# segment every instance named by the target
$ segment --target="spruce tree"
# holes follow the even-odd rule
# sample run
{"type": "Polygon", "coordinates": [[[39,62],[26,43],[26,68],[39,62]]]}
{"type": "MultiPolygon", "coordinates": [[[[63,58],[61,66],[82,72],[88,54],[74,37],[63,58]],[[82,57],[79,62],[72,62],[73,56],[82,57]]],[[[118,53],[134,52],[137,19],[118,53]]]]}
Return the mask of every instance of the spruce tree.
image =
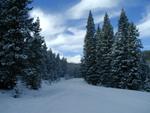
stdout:
{"type": "Polygon", "coordinates": [[[113,75],[112,73],[113,80],[112,78],[112,83],[114,87],[125,88],[126,88],[126,82],[127,84],[126,79],[127,81],[126,77],[128,76],[127,69],[128,71],[128,60],[127,56],[128,52],[127,47],[128,29],[129,24],[128,19],[126,15],[124,10],[122,10],[119,21],[118,26],[118,32],[116,33],[115,40],[113,47],[113,51],[112,54],[113,58],[112,65],[112,71],[113,75]]]}
{"type": "Polygon", "coordinates": [[[36,22],[33,23],[33,37],[30,37],[27,41],[27,50],[28,56],[26,68],[25,70],[26,70],[25,76],[27,85],[31,88],[34,89],[38,89],[40,87],[41,83],[41,78],[42,72],[41,74],[40,70],[42,63],[43,58],[41,57],[43,56],[42,53],[42,49],[44,42],[43,36],[42,38],[40,35],[40,30],[41,32],[40,25],[40,21],[38,17],[36,21],[36,22]]]}
{"type": "Polygon", "coordinates": [[[97,40],[97,60],[96,58],[97,64],[97,72],[100,76],[100,83],[106,86],[110,86],[111,84],[111,59],[112,61],[111,55],[113,40],[114,36],[113,32],[113,28],[111,24],[108,16],[106,12],[104,19],[104,22],[101,33],[98,34],[100,34],[97,40]]]}
{"type": "Polygon", "coordinates": [[[1,33],[1,43],[0,65],[0,77],[1,81],[0,83],[3,89],[4,88],[8,88],[12,89],[15,86],[16,82],[16,77],[22,75],[22,73],[25,63],[26,58],[27,60],[27,54],[24,52],[25,48],[25,42],[27,38],[27,37],[31,37],[30,31],[31,33],[32,29],[32,25],[33,19],[29,17],[29,16],[28,12],[32,9],[28,7],[31,2],[31,0],[5,0],[7,1],[0,2],[2,6],[3,3],[5,4],[1,7],[3,8],[3,11],[1,13],[0,25],[0,29],[2,29],[0,35],[1,33]]]}
{"type": "Polygon", "coordinates": [[[49,80],[50,82],[59,80],[61,76],[62,78],[66,72],[66,68],[67,68],[66,64],[67,62],[65,58],[61,59],[60,58],[59,54],[55,55],[52,51],[51,48],[49,51],[48,49],[47,56],[47,63],[46,61],[47,67],[47,73],[46,80],[49,80]]]}
{"type": "Polygon", "coordinates": [[[144,58],[142,59],[141,60],[141,71],[142,77],[142,81],[144,81],[142,85],[145,87],[143,89],[146,91],[150,92],[150,68],[148,64],[145,60],[144,58]]]}
{"type": "Polygon", "coordinates": [[[57,53],[55,61],[55,66],[56,74],[54,78],[54,80],[59,80],[61,76],[64,76],[62,75],[63,71],[61,66],[62,66],[61,62],[62,63],[59,53],[58,55],[57,53]]]}
{"type": "Polygon", "coordinates": [[[48,80],[48,76],[49,78],[48,73],[48,67],[47,69],[48,66],[48,62],[47,64],[48,58],[48,53],[46,43],[44,43],[42,47],[42,62],[40,70],[41,74],[43,80],[48,80]]]}
{"type": "Polygon", "coordinates": [[[6,6],[5,8],[6,4],[5,0],[1,0],[0,3],[0,49],[1,47],[0,52],[0,88],[8,88],[10,80],[10,79],[7,73],[8,73],[6,69],[6,66],[3,66],[2,63],[4,62],[4,58],[3,58],[5,55],[5,50],[3,48],[5,43],[4,38],[4,34],[6,31],[7,30],[5,24],[4,26],[4,22],[6,17],[4,14],[6,11],[6,6]]]}
{"type": "Polygon", "coordinates": [[[141,69],[141,64],[142,54],[141,49],[142,47],[141,42],[138,38],[139,34],[137,29],[135,25],[133,23],[129,23],[126,15],[124,10],[122,10],[119,21],[118,30],[117,34],[116,32],[115,42],[113,46],[113,50],[112,54],[113,58],[112,65],[112,69],[113,77],[112,75],[113,85],[115,87],[131,89],[139,90],[140,89],[143,87],[142,75],[140,71],[141,69]]]}
{"type": "Polygon", "coordinates": [[[84,58],[81,58],[80,71],[81,77],[85,79],[86,77],[86,69],[85,62],[84,58]]]}
{"type": "Polygon", "coordinates": [[[96,71],[97,77],[94,79],[97,79],[97,84],[100,84],[101,83],[100,79],[101,81],[101,76],[99,72],[101,71],[99,70],[103,70],[102,69],[100,65],[102,63],[99,63],[103,60],[100,58],[102,58],[101,54],[102,56],[100,49],[101,51],[101,43],[102,39],[101,41],[102,36],[102,32],[100,27],[99,24],[95,35],[96,43],[96,71]]]}
{"type": "Polygon", "coordinates": [[[85,68],[84,68],[86,73],[83,73],[86,75],[83,75],[86,81],[91,84],[96,84],[94,80],[95,80],[96,72],[96,55],[95,57],[96,49],[96,44],[94,36],[95,34],[95,26],[93,18],[91,11],[90,11],[87,24],[87,30],[84,42],[84,54],[83,61],[85,68]]]}
{"type": "Polygon", "coordinates": [[[144,75],[140,73],[141,69],[141,64],[142,54],[141,50],[142,46],[140,39],[138,39],[139,33],[136,27],[133,23],[129,23],[128,32],[127,43],[126,47],[127,45],[127,52],[128,50],[127,59],[127,64],[128,68],[126,73],[128,74],[125,76],[127,80],[126,83],[127,81],[127,88],[130,89],[134,89],[138,90],[139,89],[143,89],[143,82],[146,80],[143,80],[147,77],[144,77],[144,75]]]}
{"type": "Polygon", "coordinates": [[[61,60],[61,66],[60,66],[62,71],[60,72],[62,72],[60,77],[65,77],[65,75],[67,71],[67,62],[66,58],[63,57],[61,60]]]}

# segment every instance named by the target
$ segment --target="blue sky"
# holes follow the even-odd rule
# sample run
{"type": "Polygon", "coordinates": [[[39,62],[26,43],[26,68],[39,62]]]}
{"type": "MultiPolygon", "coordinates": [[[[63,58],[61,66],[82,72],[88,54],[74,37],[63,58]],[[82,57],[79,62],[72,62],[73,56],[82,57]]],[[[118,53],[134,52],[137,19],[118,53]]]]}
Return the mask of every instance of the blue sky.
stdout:
{"type": "Polygon", "coordinates": [[[73,62],[77,63],[80,62],[80,59],[82,55],[83,45],[86,30],[85,28],[89,10],[92,10],[95,20],[95,25],[99,24],[102,26],[103,17],[106,11],[108,13],[111,19],[111,22],[114,27],[114,30],[118,29],[117,28],[117,23],[120,13],[120,9],[124,8],[127,14],[130,21],[134,22],[137,26],[140,32],[140,37],[139,37],[142,41],[143,42],[144,50],[146,50],[150,49],[150,4],[149,0],[34,0],[33,4],[32,4],[34,8],[30,13],[31,16],[35,18],[40,16],[42,32],[41,33],[45,38],[48,47],[51,48],[55,52],[67,58],[69,62],[73,62]]]}

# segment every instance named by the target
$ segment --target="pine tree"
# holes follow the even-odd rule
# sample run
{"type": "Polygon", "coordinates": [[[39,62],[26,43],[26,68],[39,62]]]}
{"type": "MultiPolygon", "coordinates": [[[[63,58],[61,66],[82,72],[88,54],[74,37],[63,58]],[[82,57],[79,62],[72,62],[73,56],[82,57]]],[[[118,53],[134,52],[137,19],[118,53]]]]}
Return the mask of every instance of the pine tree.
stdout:
{"type": "Polygon", "coordinates": [[[81,58],[80,71],[80,73],[81,77],[85,79],[86,77],[86,69],[85,62],[84,58],[81,58]]]}
{"type": "Polygon", "coordinates": [[[86,73],[83,73],[86,75],[82,75],[88,83],[92,84],[96,84],[94,80],[95,80],[96,72],[96,55],[95,57],[96,49],[96,44],[94,36],[95,34],[95,26],[93,18],[91,11],[90,11],[87,24],[87,31],[84,42],[84,53],[83,62],[85,67],[84,69],[86,73]]]}
{"type": "Polygon", "coordinates": [[[59,80],[62,75],[61,62],[60,55],[58,53],[56,56],[55,63],[55,67],[56,75],[54,76],[54,80],[59,80]]]}
{"type": "Polygon", "coordinates": [[[120,88],[118,87],[122,88],[122,86],[120,86],[121,80],[123,77],[122,66],[122,62],[121,62],[123,58],[122,59],[123,55],[123,45],[121,41],[122,41],[122,37],[121,33],[117,32],[119,33],[116,33],[115,38],[114,45],[113,43],[112,57],[113,61],[112,59],[112,65],[111,63],[112,69],[112,87],[120,88]]]}
{"type": "Polygon", "coordinates": [[[126,76],[128,75],[127,71],[128,67],[128,62],[127,53],[128,55],[127,46],[127,42],[128,32],[128,28],[129,24],[128,19],[126,15],[124,10],[122,10],[119,21],[118,28],[118,32],[116,33],[115,40],[113,47],[113,51],[112,53],[113,59],[112,64],[113,82],[113,86],[116,87],[122,88],[126,88],[126,76]]]}
{"type": "Polygon", "coordinates": [[[136,27],[133,23],[129,23],[128,32],[127,43],[126,47],[127,45],[127,52],[128,50],[127,59],[127,64],[128,68],[126,73],[128,74],[125,76],[127,80],[127,88],[130,89],[143,89],[143,82],[145,81],[144,78],[145,78],[141,72],[140,73],[141,69],[141,64],[142,54],[141,50],[142,46],[140,39],[136,38],[139,36],[139,33],[136,27]],[[143,76],[143,81],[142,79],[143,76]]]}
{"type": "Polygon", "coordinates": [[[32,9],[28,7],[31,2],[31,0],[24,0],[20,1],[16,0],[7,0],[2,3],[1,1],[1,6],[4,2],[3,8],[1,14],[0,24],[1,34],[1,43],[0,66],[1,82],[0,83],[3,89],[4,88],[8,88],[12,89],[15,86],[16,82],[16,77],[21,75],[24,67],[25,61],[27,57],[26,53],[24,52],[25,48],[25,39],[26,41],[27,37],[31,37],[30,34],[32,28],[32,24],[33,20],[34,19],[30,18],[28,12],[32,9]]]}
{"type": "Polygon", "coordinates": [[[144,58],[144,56],[141,60],[141,72],[140,70],[142,77],[141,76],[142,80],[142,85],[144,90],[150,92],[150,66],[149,65],[144,58]]]}
{"type": "Polygon", "coordinates": [[[101,66],[100,65],[101,63],[100,62],[102,61],[101,57],[102,59],[101,54],[102,56],[100,49],[101,51],[101,43],[102,39],[101,41],[102,36],[102,32],[100,27],[99,24],[95,35],[96,43],[96,71],[97,77],[94,78],[96,79],[95,82],[97,79],[97,84],[100,84],[101,83],[100,78],[101,80],[101,76],[99,72],[101,70],[102,70],[101,66]]]}
{"type": "Polygon", "coordinates": [[[65,75],[67,71],[67,60],[63,57],[61,60],[61,66],[60,66],[62,71],[60,72],[62,72],[60,77],[65,77],[65,75]]]}
{"type": "Polygon", "coordinates": [[[5,56],[5,52],[3,48],[5,43],[4,40],[4,34],[6,31],[7,30],[5,24],[4,26],[4,22],[6,17],[4,14],[6,10],[6,4],[5,0],[1,0],[0,3],[0,49],[1,47],[0,52],[0,88],[8,88],[10,79],[9,78],[9,77],[7,73],[6,66],[3,66],[2,63],[4,62],[3,59],[4,61],[3,57],[5,56]]]}
{"type": "Polygon", "coordinates": [[[50,82],[58,80],[58,77],[60,73],[60,63],[59,65],[60,59],[58,54],[57,56],[52,52],[51,48],[49,51],[48,49],[47,56],[47,62],[46,60],[47,68],[47,76],[46,79],[47,77],[46,81],[47,80],[50,82]]]}
{"type": "Polygon", "coordinates": [[[48,71],[48,67],[47,69],[48,65],[48,62],[47,64],[48,58],[48,53],[46,43],[44,43],[42,47],[42,62],[40,70],[41,74],[43,80],[49,80],[48,71]]]}
{"type": "Polygon", "coordinates": [[[55,56],[52,51],[51,49],[47,51],[47,55],[45,64],[46,66],[47,73],[48,74],[44,75],[44,80],[48,80],[50,82],[54,81],[54,76],[56,76],[55,62],[55,56]]]}
{"type": "Polygon", "coordinates": [[[40,30],[41,32],[40,25],[40,21],[38,17],[36,21],[33,25],[33,37],[30,37],[27,42],[27,50],[28,56],[27,63],[25,71],[26,73],[25,72],[26,77],[25,75],[27,86],[28,86],[33,89],[38,89],[40,87],[41,83],[41,74],[40,70],[42,63],[43,58],[41,57],[43,56],[42,53],[42,49],[44,42],[43,36],[42,38],[40,35],[40,30]]]}
{"type": "Polygon", "coordinates": [[[111,84],[111,59],[112,61],[111,55],[113,40],[114,36],[113,32],[113,28],[111,24],[108,16],[106,12],[104,19],[104,23],[102,29],[102,30],[99,34],[99,30],[98,32],[99,36],[97,39],[97,60],[96,58],[97,62],[97,72],[100,76],[100,80],[101,84],[102,84],[106,86],[110,86],[111,84]]]}
{"type": "Polygon", "coordinates": [[[129,23],[126,15],[124,10],[122,10],[119,22],[118,28],[118,32],[116,33],[115,42],[113,46],[113,53],[112,51],[113,58],[112,65],[112,69],[113,77],[112,75],[113,85],[115,87],[131,89],[139,90],[139,89],[143,88],[143,86],[142,75],[140,71],[141,69],[141,64],[142,54],[141,49],[142,47],[141,42],[138,38],[139,34],[137,29],[136,27],[133,23],[129,23]]]}

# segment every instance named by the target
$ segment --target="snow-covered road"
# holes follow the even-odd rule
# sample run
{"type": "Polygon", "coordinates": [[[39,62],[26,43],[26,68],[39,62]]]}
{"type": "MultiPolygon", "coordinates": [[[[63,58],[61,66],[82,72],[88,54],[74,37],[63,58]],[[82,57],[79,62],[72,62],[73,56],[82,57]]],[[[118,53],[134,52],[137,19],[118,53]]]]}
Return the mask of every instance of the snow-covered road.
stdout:
{"type": "Polygon", "coordinates": [[[150,113],[150,93],[147,93],[135,91],[123,90],[117,89],[107,88],[92,86],[87,84],[81,79],[73,79],[69,80],[63,80],[50,86],[43,83],[43,87],[38,91],[32,91],[26,90],[23,95],[19,98],[15,99],[10,96],[10,93],[2,93],[2,91],[0,91],[0,113],[150,113]]]}

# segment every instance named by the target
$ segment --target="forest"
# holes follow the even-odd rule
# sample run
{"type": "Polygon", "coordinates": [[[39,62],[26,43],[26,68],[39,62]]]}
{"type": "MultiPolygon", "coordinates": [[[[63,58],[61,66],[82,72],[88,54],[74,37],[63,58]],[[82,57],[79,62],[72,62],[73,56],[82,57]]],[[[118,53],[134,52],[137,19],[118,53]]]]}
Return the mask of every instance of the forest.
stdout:
{"type": "Polygon", "coordinates": [[[142,4],[131,6],[132,2],[127,0],[125,5],[124,1],[116,0],[88,0],[35,0],[34,2],[31,0],[0,0],[0,113],[150,113],[150,52],[148,43],[150,34],[148,30],[150,27],[147,20],[150,16],[143,18],[141,22],[145,22],[140,26],[137,22],[137,16],[141,11],[143,15],[143,10],[137,10],[141,8],[145,9],[145,6],[140,6],[147,0],[143,0],[142,4]],[[36,15],[30,15],[33,10],[36,15]],[[120,6],[124,6],[122,10],[120,6]]]}
{"type": "Polygon", "coordinates": [[[54,81],[58,81],[61,77],[65,77],[66,79],[75,77],[83,77],[87,83],[95,85],[100,85],[108,87],[112,87],[125,89],[144,90],[149,91],[150,73],[149,67],[147,61],[149,61],[149,51],[142,52],[142,44],[139,38],[139,33],[137,29],[135,24],[129,21],[123,8],[118,22],[118,30],[115,34],[108,15],[107,12],[104,17],[104,21],[102,27],[99,24],[95,29],[94,19],[90,10],[87,25],[87,30],[84,42],[84,52],[83,56],[81,60],[81,64],[75,64],[67,63],[67,58],[60,58],[60,55],[53,53],[51,49],[48,49],[43,36],[42,37],[40,33],[42,29],[40,27],[40,18],[35,19],[30,17],[29,13],[32,9],[29,4],[31,4],[31,1],[25,0],[19,2],[16,0],[13,1],[9,0],[1,0],[0,3],[0,54],[0,89],[14,89],[17,85],[17,81],[22,81],[28,88],[33,89],[39,89],[41,86],[41,80],[48,80],[50,83],[54,81]]]}

